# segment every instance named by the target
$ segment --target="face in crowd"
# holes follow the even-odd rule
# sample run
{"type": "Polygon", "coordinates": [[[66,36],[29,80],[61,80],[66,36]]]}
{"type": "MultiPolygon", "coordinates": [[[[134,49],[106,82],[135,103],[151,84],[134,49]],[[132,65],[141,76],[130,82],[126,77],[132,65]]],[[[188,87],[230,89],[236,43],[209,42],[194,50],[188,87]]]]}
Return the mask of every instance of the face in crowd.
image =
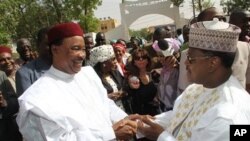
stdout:
{"type": "Polygon", "coordinates": [[[232,12],[230,16],[229,23],[233,24],[241,28],[241,31],[239,39],[241,41],[245,41],[250,42],[250,13],[249,11],[241,10],[236,10],[232,12]]]}
{"type": "Polygon", "coordinates": [[[99,32],[98,34],[97,32],[96,38],[96,42],[98,46],[103,45],[107,44],[106,43],[106,41],[105,34],[101,32],[99,32]]]}
{"type": "Polygon", "coordinates": [[[117,68],[117,61],[115,56],[112,57],[112,58],[103,62],[102,63],[103,69],[104,69],[108,72],[114,70],[118,69],[117,68]]]}
{"type": "Polygon", "coordinates": [[[53,63],[56,67],[57,68],[62,71],[69,74],[74,74],[80,71],[84,60],[86,55],[85,49],[85,45],[84,40],[82,36],[74,36],[72,37],[64,38],[61,45],[52,45],[53,63]]]}
{"type": "Polygon", "coordinates": [[[0,53],[0,69],[5,72],[8,77],[15,69],[15,63],[13,57],[12,59],[12,54],[8,52],[4,52],[0,53]]]}
{"type": "Polygon", "coordinates": [[[90,52],[90,51],[94,46],[94,42],[92,37],[91,36],[88,36],[84,37],[84,38],[86,50],[86,57],[88,60],[90,52]]]}
{"type": "Polygon", "coordinates": [[[137,49],[133,52],[132,57],[132,62],[134,65],[135,66],[140,70],[144,70],[143,69],[149,70],[150,69],[151,61],[150,63],[150,58],[146,50],[141,49],[137,49]]]}
{"type": "Polygon", "coordinates": [[[198,15],[197,20],[198,22],[203,21],[211,21],[215,18],[216,18],[220,21],[226,22],[226,18],[224,13],[217,8],[213,7],[209,8],[208,8],[203,11],[198,15]]]}
{"type": "Polygon", "coordinates": [[[32,59],[32,55],[31,44],[29,40],[27,39],[23,39],[25,38],[18,40],[17,43],[17,51],[19,54],[21,59],[25,61],[33,60],[32,59]]]}
{"type": "Polygon", "coordinates": [[[125,54],[125,48],[123,44],[117,43],[113,45],[115,55],[117,60],[120,62],[122,61],[123,57],[125,54]]]}

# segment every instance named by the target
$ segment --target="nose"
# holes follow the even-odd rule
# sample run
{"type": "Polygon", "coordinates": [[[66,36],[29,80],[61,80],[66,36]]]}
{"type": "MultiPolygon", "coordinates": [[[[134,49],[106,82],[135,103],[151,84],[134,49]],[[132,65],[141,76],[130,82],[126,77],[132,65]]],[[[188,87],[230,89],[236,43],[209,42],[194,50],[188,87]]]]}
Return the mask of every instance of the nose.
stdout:
{"type": "Polygon", "coordinates": [[[84,59],[86,56],[86,50],[82,50],[78,52],[78,56],[84,59]]]}
{"type": "Polygon", "coordinates": [[[190,63],[186,57],[184,64],[185,64],[187,67],[190,63]]]}

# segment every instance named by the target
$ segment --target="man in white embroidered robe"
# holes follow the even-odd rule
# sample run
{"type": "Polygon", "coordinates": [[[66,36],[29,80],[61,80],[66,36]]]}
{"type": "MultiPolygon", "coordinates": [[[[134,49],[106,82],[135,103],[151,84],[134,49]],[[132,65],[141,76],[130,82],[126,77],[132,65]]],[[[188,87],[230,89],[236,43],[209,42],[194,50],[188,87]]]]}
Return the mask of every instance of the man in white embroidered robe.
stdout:
{"type": "Polygon", "coordinates": [[[190,81],[196,83],[189,86],[176,101],[174,107],[173,111],[167,112],[157,116],[154,122],[148,116],[144,116],[141,120],[145,123],[143,126],[139,126],[139,131],[143,133],[146,137],[159,141],[228,141],[229,139],[229,130],[231,124],[250,124],[250,109],[249,105],[250,101],[250,96],[241,85],[237,79],[232,74],[231,66],[232,66],[234,60],[240,29],[236,26],[216,20],[213,21],[199,22],[192,25],[190,30],[189,39],[189,49],[187,55],[187,60],[185,61],[187,72],[187,76],[190,81]]]}

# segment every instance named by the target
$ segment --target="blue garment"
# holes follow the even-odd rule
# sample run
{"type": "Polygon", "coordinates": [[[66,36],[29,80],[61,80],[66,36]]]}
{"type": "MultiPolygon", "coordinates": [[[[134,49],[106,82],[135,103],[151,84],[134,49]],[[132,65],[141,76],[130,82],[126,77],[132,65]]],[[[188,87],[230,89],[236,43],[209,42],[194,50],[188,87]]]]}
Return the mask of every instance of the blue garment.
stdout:
{"type": "Polygon", "coordinates": [[[40,58],[38,58],[21,67],[16,73],[16,85],[17,95],[19,96],[30,86],[39,78],[49,69],[51,65],[48,64],[40,58]]]}

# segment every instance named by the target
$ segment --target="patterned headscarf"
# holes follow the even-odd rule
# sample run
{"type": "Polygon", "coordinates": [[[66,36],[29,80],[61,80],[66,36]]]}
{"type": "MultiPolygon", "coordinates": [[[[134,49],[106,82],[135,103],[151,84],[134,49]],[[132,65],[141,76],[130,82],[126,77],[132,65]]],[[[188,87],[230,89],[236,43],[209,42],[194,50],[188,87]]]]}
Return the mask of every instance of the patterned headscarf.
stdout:
{"type": "Polygon", "coordinates": [[[126,52],[125,47],[123,44],[119,43],[117,43],[113,44],[114,49],[115,48],[118,48],[122,50],[124,54],[126,52]]]}
{"type": "Polygon", "coordinates": [[[97,47],[96,47],[90,50],[90,55],[88,64],[92,66],[94,66],[99,62],[103,62],[108,60],[114,57],[115,57],[114,51],[112,46],[110,45],[102,45],[97,47]]]}

